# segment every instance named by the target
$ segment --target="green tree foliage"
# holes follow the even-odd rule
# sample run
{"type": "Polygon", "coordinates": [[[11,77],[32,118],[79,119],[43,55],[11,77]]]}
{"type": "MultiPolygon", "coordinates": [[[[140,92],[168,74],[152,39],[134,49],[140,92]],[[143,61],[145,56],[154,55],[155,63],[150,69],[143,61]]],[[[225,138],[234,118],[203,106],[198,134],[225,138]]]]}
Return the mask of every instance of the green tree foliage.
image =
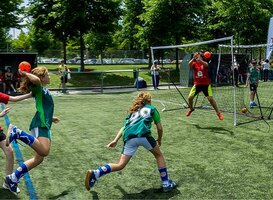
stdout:
{"type": "Polygon", "coordinates": [[[266,43],[267,33],[269,20],[273,13],[273,0],[230,0],[228,1],[212,1],[206,8],[207,10],[205,19],[206,19],[205,23],[207,24],[208,30],[206,31],[210,32],[212,37],[216,38],[233,35],[235,36],[235,42],[238,44],[255,44],[266,43]]]}
{"type": "Polygon", "coordinates": [[[26,34],[22,31],[21,31],[17,38],[12,41],[12,48],[19,50],[25,51],[30,49],[30,39],[29,35],[26,34]]]}

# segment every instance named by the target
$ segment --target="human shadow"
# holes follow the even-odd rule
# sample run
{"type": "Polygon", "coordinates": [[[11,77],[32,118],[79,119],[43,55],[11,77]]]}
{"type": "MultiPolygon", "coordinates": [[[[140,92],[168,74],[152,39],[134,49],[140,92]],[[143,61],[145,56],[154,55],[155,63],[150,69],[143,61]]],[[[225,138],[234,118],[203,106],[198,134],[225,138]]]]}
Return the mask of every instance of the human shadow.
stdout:
{"type": "Polygon", "coordinates": [[[69,194],[69,192],[70,191],[66,190],[64,191],[60,194],[55,196],[50,197],[47,199],[58,199],[65,196],[69,194]]]}
{"type": "Polygon", "coordinates": [[[207,127],[201,127],[200,125],[196,124],[193,125],[198,129],[203,130],[209,130],[214,133],[221,134],[229,135],[234,136],[234,131],[227,129],[226,129],[222,127],[217,127],[219,126],[215,127],[211,126],[207,127]]]}
{"type": "Polygon", "coordinates": [[[1,188],[0,191],[0,199],[14,199],[12,200],[17,199],[19,199],[19,197],[18,197],[10,192],[11,191],[1,188]]]}
{"type": "Polygon", "coordinates": [[[123,195],[124,196],[120,199],[170,199],[182,193],[176,188],[168,192],[163,192],[161,188],[155,189],[156,188],[152,188],[145,190],[141,191],[137,193],[132,193],[128,194],[120,185],[115,186],[115,188],[119,189],[123,195]]]}

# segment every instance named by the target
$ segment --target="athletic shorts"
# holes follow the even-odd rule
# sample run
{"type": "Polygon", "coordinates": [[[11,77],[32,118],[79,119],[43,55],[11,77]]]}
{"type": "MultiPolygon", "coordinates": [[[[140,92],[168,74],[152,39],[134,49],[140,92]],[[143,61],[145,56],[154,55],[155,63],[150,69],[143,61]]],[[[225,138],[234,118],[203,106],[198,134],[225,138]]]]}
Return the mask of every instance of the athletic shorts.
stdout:
{"type": "Polygon", "coordinates": [[[6,139],[6,135],[4,133],[2,129],[0,132],[0,142],[5,140],[6,139]]]}
{"type": "Polygon", "coordinates": [[[191,89],[189,96],[195,96],[201,92],[203,92],[203,93],[206,97],[208,96],[212,96],[212,89],[210,84],[208,85],[194,85],[191,89]]]}
{"type": "Polygon", "coordinates": [[[31,130],[31,134],[36,138],[40,137],[44,137],[49,139],[51,142],[51,131],[47,128],[41,127],[37,127],[32,129],[31,130]]]}
{"type": "Polygon", "coordinates": [[[153,149],[156,145],[157,144],[155,139],[151,136],[147,136],[147,137],[134,138],[130,139],[124,143],[123,149],[122,150],[122,154],[126,155],[127,156],[133,156],[136,152],[139,146],[143,146],[145,149],[149,150],[149,151],[153,149]]]}
{"type": "Polygon", "coordinates": [[[250,84],[250,91],[256,91],[257,89],[257,85],[255,84],[250,84]]]}

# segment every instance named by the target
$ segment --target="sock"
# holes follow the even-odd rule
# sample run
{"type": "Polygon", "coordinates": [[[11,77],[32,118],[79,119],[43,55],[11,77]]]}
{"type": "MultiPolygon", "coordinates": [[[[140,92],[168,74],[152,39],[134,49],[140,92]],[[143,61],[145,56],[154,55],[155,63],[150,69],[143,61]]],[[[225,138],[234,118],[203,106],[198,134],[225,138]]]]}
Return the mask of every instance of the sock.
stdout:
{"type": "Polygon", "coordinates": [[[18,139],[25,143],[26,144],[30,146],[34,143],[35,139],[35,137],[29,134],[24,131],[21,130],[17,128],[18,133],[19,131],[18,135],[18,139]]]}
{"type": "Polygon", "coordinates": [[[94,171],[96,179],[97,179],[102,176],[111,172],[111,168],[110,165],[107,164],[98,168],[94,171]]]}
{"type": "Polygon", "coordinates": [[[163,184],[168,184],[169,181],[168,176],[167,168],[165,167],[166,168],[162,168],[158,169],[160,174],[161,182],[162,180],[163,184]]]}
{"type": "Polygon", "coordinates": [[[17,179],[16,183],[17,181],[18,183],[18,180],[28,172],[27,166],[23,163],[20,167],[17,168],[13,174],[15,174],[15,176],[17,179]]]}

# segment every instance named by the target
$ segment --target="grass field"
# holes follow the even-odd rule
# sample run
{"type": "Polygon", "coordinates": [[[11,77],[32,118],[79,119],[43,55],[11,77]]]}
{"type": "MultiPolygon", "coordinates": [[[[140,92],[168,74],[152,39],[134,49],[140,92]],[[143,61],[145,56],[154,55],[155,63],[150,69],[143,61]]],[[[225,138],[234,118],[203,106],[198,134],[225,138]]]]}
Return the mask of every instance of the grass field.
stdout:
{"type": "MultiPolygon", "coordinates": [[[[273,150],[272,146],[273,142],[272,127],[273,121],[268,121],[268,125],[262,120],[233,127],[233,115],[224,112],[224,120],[220,122],[214,112],[210,110],[196,110],[189,119],[185,115],[186,110],[181,110],[166,112],[160,112],[164,131],[164,135],[161,147],[167,162],[170,178],[178,183],[178,187],[170,193],[161,193],[159,189],[161,184],[155,161],[152,155],[141,148],[122,172],[111,173],[101,178],[94,188],[89,192],[85,190],[84,181],[86,170],[96,168],[105,163],[118,161],[122,145],[121,140],[116,149],[109,150],[104,147],[112,140],[121,126],[126,115],[126,111],[137,92],[130,93],[83,95],[72,95],[54,96],[55,104],[55,115],[61,118],[61,122],[52,128],[53,138],[51,152],[41,165],[31,171],[30,176],[38,199],[273,199],[273,150]]],[[[9,114],[10,122],[26,130],[35,111],[33,100],[29,99],[19,103],[10,103],[13,109],[9,114]]],[[[0,199],[30,199],[23,178],[20,184],[21,192],[17,198],[4,189],[0,189],[0,199]]],[[[153,104],[161,111],[162,105],[157,101],[161,94],[168,95],[168,90],[160,90],[160,95],[155,91],[150,91],[154,97],[153,104]]],[[[33,155],[33,150],[24,145],[19,145],[24,161],[33,155]]],[[[4,156],[1,151],[0,156],[1,175],[4,176],[4,156]]],[[[5,123],[2,119],[1,125],[6,128],[5,123]]],[[[156,136],[155,128],[152,133],[156,136]]]]}

